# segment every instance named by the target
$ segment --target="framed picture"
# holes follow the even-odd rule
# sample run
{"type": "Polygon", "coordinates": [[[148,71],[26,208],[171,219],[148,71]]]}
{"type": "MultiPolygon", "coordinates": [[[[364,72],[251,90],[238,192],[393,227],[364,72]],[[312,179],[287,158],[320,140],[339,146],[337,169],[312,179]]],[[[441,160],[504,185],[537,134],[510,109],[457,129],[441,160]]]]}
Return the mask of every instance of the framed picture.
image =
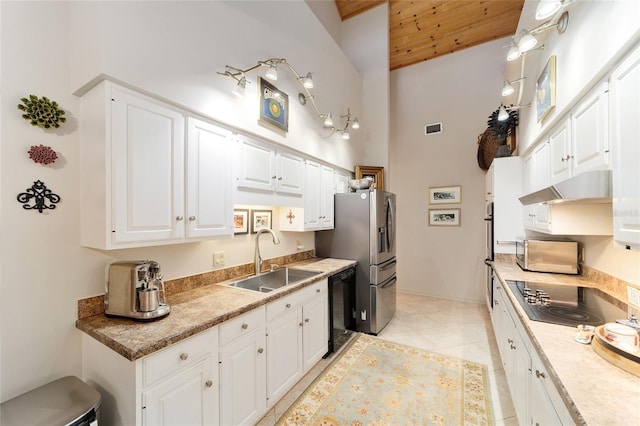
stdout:
{"type": "Polygon", "coordinates": [[[355,170],[355,179],[371,178],[373,181],[371,188],[374,189],[384,190],[384,167],[364,166],[356,165],[355,170]]]}
{"type": "Polygon", "coordinates": [[[257,233],[260,229],[267,228],[271,228],[272,220],[272,210],[251,210],[251,233],[257,233]]]}
{"type": "Polygon", "coordinates": [[[460,215],[461,211],[458,207],[454,209],[429,209],[429,226],[460,226],[460,215]]]}
{"type": "Polygon", "coordinates": [[[247,234],[249,230],[249,210],[241,209],[235,209],[233,218],[234,222],[234,234],[247,234]]]}
{"type": "Polygon", "coordinates": [[[541,74],[537,81],[536,88],[537,121],[540,122],[553,110],[556,104],[556,55],[550,57],[541,74]]]}
{"type": "Polygon", "coordinates": [[[266,80],[260,77],[259,82],[260,93],[259,97],[260,107],[260,121],[276,127],[286,132],[288,131],[289,107],[288,95],[278,89],[266,80]]]}
{"type": "Polygon", "coordinates": [[[461,186],[451,186],[447,187],[429,187],[429,204],[457,204],[461,203],[461,186]]]}

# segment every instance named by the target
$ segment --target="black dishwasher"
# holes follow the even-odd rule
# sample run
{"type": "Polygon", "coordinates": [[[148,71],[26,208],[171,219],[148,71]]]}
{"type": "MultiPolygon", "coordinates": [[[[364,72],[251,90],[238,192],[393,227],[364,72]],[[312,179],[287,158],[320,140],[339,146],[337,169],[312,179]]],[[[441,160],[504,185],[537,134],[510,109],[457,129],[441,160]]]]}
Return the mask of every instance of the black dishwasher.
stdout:
{"type": "Polygon", "coordinates": [[[336,274],[328,278],[329,303],[329,332],[328,351],[325,358],[330,354],[338,350],[342,345],[348,341],[356,327],[355,295],[356,273],[355,266],[336,274]]]}

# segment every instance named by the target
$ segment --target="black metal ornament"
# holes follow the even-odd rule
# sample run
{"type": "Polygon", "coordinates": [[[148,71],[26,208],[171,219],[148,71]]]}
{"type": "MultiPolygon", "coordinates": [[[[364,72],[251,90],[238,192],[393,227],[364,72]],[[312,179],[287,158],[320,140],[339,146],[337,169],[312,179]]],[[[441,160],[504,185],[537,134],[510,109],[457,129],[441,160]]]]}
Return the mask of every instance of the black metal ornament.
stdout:
{"type": "Polygon", "coordinates": [[[22,193],[18,194],[17,198],[18,202],[22,203],[25,210],[38,210],[40,214],[44,210],[51,209],[55,209],[57,203],[62,199],[58,195],[53,193],[51,189],[48,189],[42,181],[38,180],[32,185],[33,186],[22,193]],[[33,201],[33,206],[29,203],[33,201]],[[46,204],[48,200],[49,204],[46,204]]]}

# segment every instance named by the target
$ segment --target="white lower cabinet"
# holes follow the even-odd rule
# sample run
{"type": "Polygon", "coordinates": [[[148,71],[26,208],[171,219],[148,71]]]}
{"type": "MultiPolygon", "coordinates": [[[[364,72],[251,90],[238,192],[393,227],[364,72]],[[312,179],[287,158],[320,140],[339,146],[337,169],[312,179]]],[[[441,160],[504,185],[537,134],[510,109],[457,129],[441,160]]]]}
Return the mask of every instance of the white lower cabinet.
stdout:
{"type": "Polygon", "coordinates": [[[307,371],[317,363],[328,350],[328,280],[324,279],[297,292],[270,303],[267,307],[267,400],[268,407],[275,404],[307,371]]]}
{"type": "Polygon", "coordinates": [[[220,325],[220,346],[219,357],[220,379],[220,424],[225,425],[250,425],[255,423],[264,413],[266,409],[266,372],[265,309],[261,307],[226,322],[220,325]]]}
{"type": "Polygon", "coordinates": [[[492,319],[495,335],[519,425],[528,425],[550,426],[557,425],[571,425],[575,423],[555,386],[551,380],[536,350],[531,343],[525,329],[507,295],[500,280],[496,279],[494,285],[494,305],[492,319]]]}
{"type": "Polygon", "coordinates": [[[101,423],[115,426],[150,425],[219,425],[219,387],[217,358],[218,328],[213,327],[187,339],[132,362],[85,333],[82,337],[83,380],[95,386],[102,395],[101,423]]]}

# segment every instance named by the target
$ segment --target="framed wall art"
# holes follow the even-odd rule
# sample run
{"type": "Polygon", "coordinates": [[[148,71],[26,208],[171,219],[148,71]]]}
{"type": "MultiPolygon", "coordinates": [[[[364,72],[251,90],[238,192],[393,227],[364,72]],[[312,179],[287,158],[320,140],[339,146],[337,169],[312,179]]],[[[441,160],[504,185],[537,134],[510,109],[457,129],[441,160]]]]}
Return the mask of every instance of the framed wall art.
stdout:
{"type": "Polygon", "coordinates": [[[537,122],[541,122],[554,108],[556,104],[556,55],[550,57],[541,74],[536,83],[536,96],[537,118],[537,122]]]}
{"type": "Polygon", "coordinates": [[[429,187],[429,204],[457,204],[461,203],[461,186],[457,186],[439,187],[429,187]]]}
{"type": "Polygon", "coordinates": [[[251,233],[257,233],[260,229],[267,228],[271,228],[272,222],[272,210],[251,210],[251,233]]]}
{"type": "Polygon", "coordinates": [[[375,189],[384,190],[384,167],[366,166],[356,165],[355,170],[355,179],[371,178],[373,181],[371,189],[375,189]]]}
{"type": "Polygon", "coordinates": [[[457,208],[453,209],[428,209],[429,217],[429,226],[460,226],[460,219],[461,209],[457,208]]]}
{"type": "Polygon", "coordinates": [[[238,235],[239,234],[248,234],[249,230],[249,210],[243,209],[235,209],[233,218],[234,226],[234,234],[238,235]]]}
{"type": "Polygon", "coordinates": [[[289,106],[288,95],[278,89],[266,80],[260,77],[259,82],[260,94],[259,98],[260,106],[260,121],[276,127],[284,132],[288,132],[289,106]]]}

